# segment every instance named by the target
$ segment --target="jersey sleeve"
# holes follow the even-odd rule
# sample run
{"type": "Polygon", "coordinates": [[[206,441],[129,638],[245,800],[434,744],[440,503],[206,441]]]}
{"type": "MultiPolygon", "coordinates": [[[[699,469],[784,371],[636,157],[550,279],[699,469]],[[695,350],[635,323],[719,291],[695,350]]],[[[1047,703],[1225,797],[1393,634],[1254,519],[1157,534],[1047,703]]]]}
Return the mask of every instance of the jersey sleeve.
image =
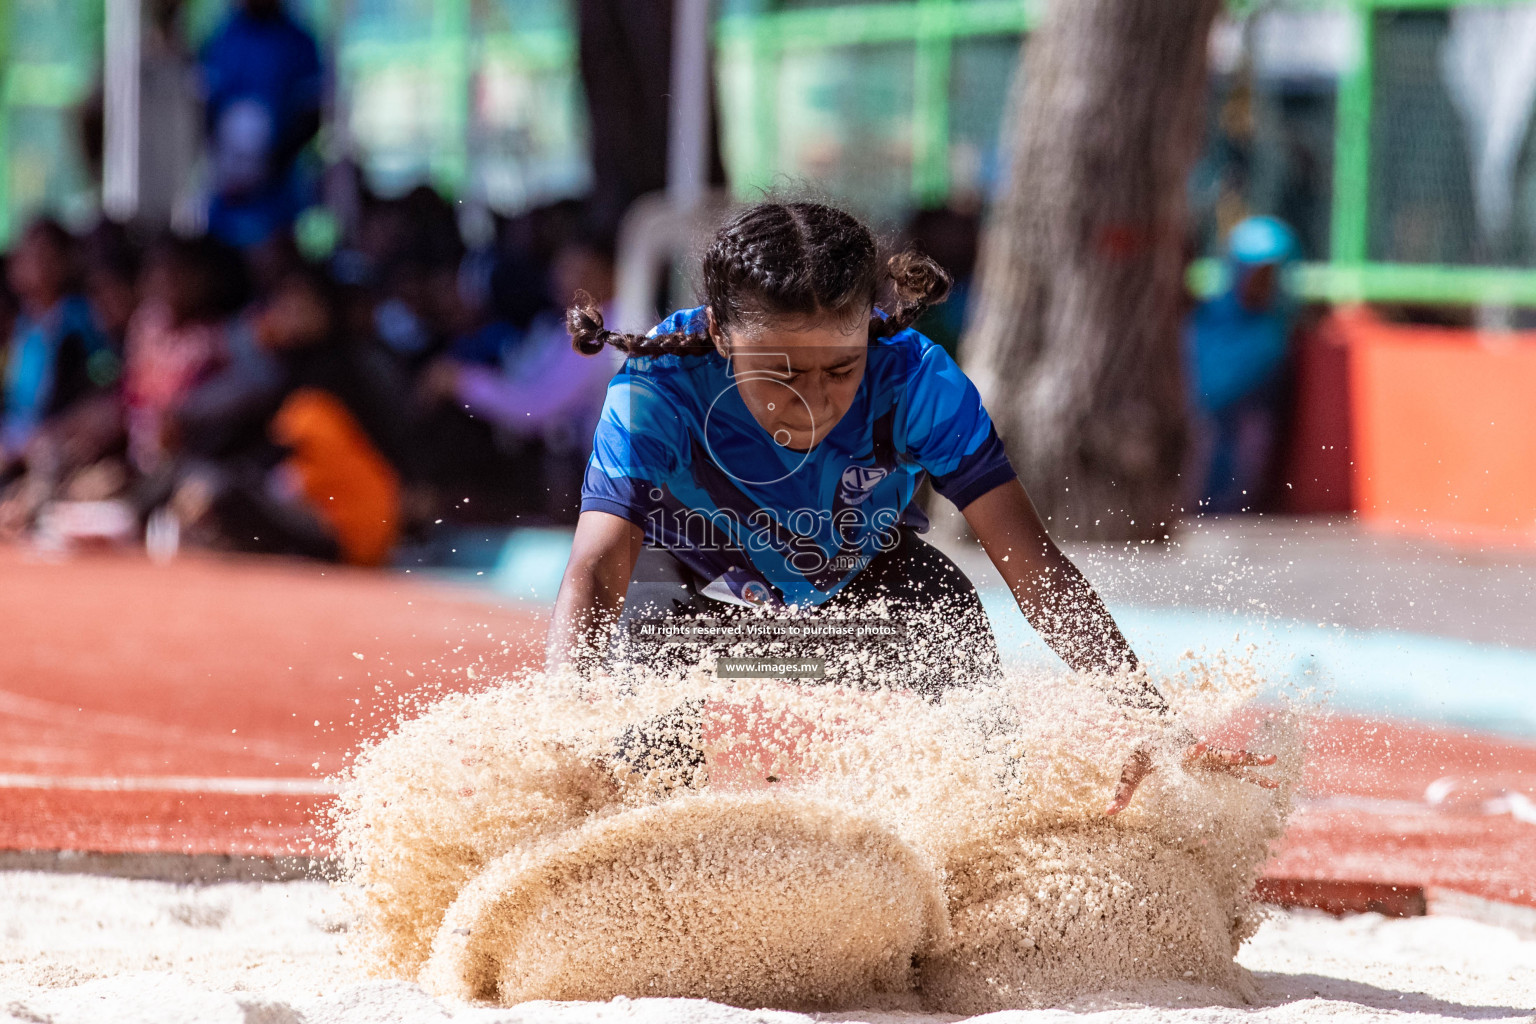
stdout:
{"type": "Polygon", "coordinates": [[[931,476],[936,490],[962,510],[979,496],[1017,477],[974,384],[940,346],[926,342],[917,354],[915,368],[908,380],[907,449],[931,476]]]}
{"type": "Polygon", "coordinates": [[[670,477],[678,465],[687,434],[675,404],[653,380],[625,369],[620,371],[609,384],[583,482],[581,511],[602,511],[644,526],[647,512],[658,505],[651,492],[670,477]]]}

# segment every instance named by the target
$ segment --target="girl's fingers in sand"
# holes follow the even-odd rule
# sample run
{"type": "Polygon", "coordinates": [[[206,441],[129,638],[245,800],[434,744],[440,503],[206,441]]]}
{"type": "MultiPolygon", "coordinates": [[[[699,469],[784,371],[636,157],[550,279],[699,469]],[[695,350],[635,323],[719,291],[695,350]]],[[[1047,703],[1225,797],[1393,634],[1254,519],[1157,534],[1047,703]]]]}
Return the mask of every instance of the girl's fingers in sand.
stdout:
{"type": "Polygon", "coordinates": [[[1242,750],[1231,750],[1216,748],[1208,748],[1203,743],[1190,746],[1185,755],[1186,766],[1208,770],[1225,770],[1230,768],[1263,766],[1274,764],[1276,760],[1275,755],[1261,755],[1242,750]]]}
{"type": "MultiPolygon", "coordinates": [[[[1197,770],[1229,774],[1255,785],[1268,789],[1278,788],[1279,782],[1246,769],[1276,764],[1276,755],[1262,755],[1243,750],[1233,750],[1211,747],[1203,740],[1194,743],[1185,751],[1184,761],[1186,770],[1197,770]]],[[[1125,764],[1113,796],[1105,811],[1106,815],[1114,815],[1128,807],[1139,785],[1153,769],[1153,763],[1147,751],[1137,750],[1125,764]]]]}
{"type": "Polygon", "coordinates": [[[1279,789],[1278,781],[1248,770],[1236,768],[1229,773],[1247,782],[1266,789],[1279,789]]]}
{"type": "Polygon", "coordinates": [[[1125,809],[1130,803],[1139,784],[1153,769],[1153,764],[1150,756],[1145,750],[1136,750],[1124,766],[1113,797],[1106,809],[1106,815],[1114,815],[1125,809]]]}
{"type": "Polygon", "coordinates": [[[1260,755],[1245,750],[1207,749],[1203,742],[1190,747],[1186,754],[1186,768],[1225,773],[1268,789],[1278,788],[1278,782],[1260,774],[1246,770],[1249,768],[1272,765],[1278,760],[1275,755],[1260,755]]]}

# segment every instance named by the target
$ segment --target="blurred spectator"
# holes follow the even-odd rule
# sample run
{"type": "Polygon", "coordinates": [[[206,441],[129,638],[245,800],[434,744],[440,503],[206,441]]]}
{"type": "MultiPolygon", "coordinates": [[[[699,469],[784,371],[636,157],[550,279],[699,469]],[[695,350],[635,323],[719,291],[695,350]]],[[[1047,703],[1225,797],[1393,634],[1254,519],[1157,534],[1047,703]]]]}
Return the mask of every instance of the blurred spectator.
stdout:
{"type": "Polygon", "coordinates": [[[567,501],[574,510],[580,478],[608,382],[621,358],[587,358],[574,351],[564,323],[564,311],[579,291],[585,291],[604,306],[612,301],[615,273],[610,249],[587,238],[569,241],[556,255],[550,273],[554,303],[536,316],[520,338],[502,348],[495,367],[454,357],[436,362],[425,379],[425,388],[434,400],[449,402],[492,426],[503,439],[525,445],[539,464],[547,495],[544,513],[558,519],[567,501]]]}
{"type": "Polygon", "coordinates": [[[383,459],[344,404],[333,395],[318,389],[300,389],[286,400],[272,423],[273,438],[292,452],[275,473],[290,498],[301,499],[329,531],[341,559],[355,565],[381,565],[387,560],[399,532],[400,482],[393,468],[383,459]]]}
{"type": "Polygon", "coordinates": [[[1225,283],[1221,292],[1198,305],[1188,320],[1185,339],[1195,430],[1197,499],[1204,510],[1222,513],[1249,510],[1258,506],[1276,442],[1282,407],[1284,378],[1297,304],[1288,289],[1284,271],[1297,254],[1296,238],[1288,226],[1273,217],[1249,217],[1235,226],[1228,239],[1225,283]]]}
{"type": "Polygon", "coordinates": [[[491,303],[498,315],[520,331],[526,330],[534,317],[549,308],[551,297],[549,270],[557,253],[566,242],[582,233],[586,206],[577,200],[563,200],[535,208],[500,223],[498,233],[498,256],[487,283],[491,303]]]}
{"type": "Polygon", "coordinates": [[[55,221],[44,219],[32,223],[20,236],[8,262],[7,277],[18,303],[6,352],[3,401],[0,405],[0,535],[10,536],[28,527],[41,507],[79,470],[96,460],[118,437],[115,403],[109,391],[118,376],[119,361],[96,325],[86,300],[78,293],[77,251],[73,237],[55,221]]]}
{"type": "Polygon", "coordinates": [[[207,223],[211,234],[241,248],[261,243],[276,231],[289,228],[300,211],[312,201],[316,185],[297,158],[321,126],[322,68],[317,42],[289,14],[281,0],[243,0],[205,46],[201,56],[213,194],[207,223]]]}
{"type": "Polygon", "coordinates": [[[114,383],[117,365],[92,317],[89,305],[77,290],[76,246],[71,235],[55,221],[45,219],[34,222],[23,232],[8,261],[8,280],[18,302],[5,368],[3,408],[0,412],[0,473],[15,469],[26,457],[27,447],[44,425],[90,395],[114,383]]]}
{"type": "Polygon", "coordinates": [[[466,311],[460,295],[459,273],[465,250],[460,238],[453,207],[431,190],[421,186],[397,201],[372,201],[365,208],[361,227],[359,253],[365,280],[372,282],[375,294],[371,330],[404,371],[416,374],[466,329],[466,311]]]}
{"type": "Polygon", "coordinates": [[[113,350],[120,353],[124,350],[128,324],[138,302],[137,288],[141,269],[140,251],[120,224],[104,220],[83,240],[85,293],[97,326],[104,335],[113,350]]]}
{"type": "Polygon", "coordinates": [[[184,430],[202,437],[203,461],[194,465],[175,495],[174,508],[194,539],[242,550],[294,554],[367,565],[384,563],[400,530],[401,479],[375,438],[392,420],[397,423],[406,404],[402,391],[380,394],[385,375],[366,361],[366,352],[338,337],[343,325],[337,290],[322,273],[304,266],[285,275],[256,315],[248,339],[253,345],[194,395],[181,416],[184,430]],[[255,425],[265,426],[272,447],[233,444],[255,425]],[[222,438],[224,448],[208,443],[222,438]]]}
{"type": "Polygon", "coordinates": [[[416,423],[410,398],[410,380],[378,345],[372,335],[355,330],[348,322],[348,308],[359,301],[357,296],[335,284],[322,269],[306,264],[294,268],[280,283],[257,317],[256,340],[263,351],[278,360],[282,369],[284,396],[305,388],[323,390],[342,402],[383,457],[396,467],[411,467],[420,457],[416,423]],[[298,313],[309,309],[307,320],[298,313]]]}
{"type": "Polygon", "coordinates": [[[244,276],[238,258],[211,238],[189,240],[170,237],[157,244],[146,261],[141,288],[142,300],[128,327],[124,396],[130,460],[138,472],[149,478],[165,472],[179,445],[174,416],[184,400],[228,360],[227,323],[243,297],[238,281],[244,276]]]}
{"type": "Polygon", "coordinates": [[[455,289],[451,271],[436,268],[417,256],[407,255],[397,260],[383,271],[379,299],[374,307],[373,320],[374,331],[384,346],[404,367],[413,372],[429,361],[443,343],[438,315],[445,304],[440,292],[455,289]]]}
{"type": "Polygon", "coordinates": [[[443,354],[446,359],[461,363],[488,366],[499,365],[503,352],[520,341],[522,333],[496,305],[490,282],[499,262],[499,255],[492,247],[468,254],[460,264],[456,276],[453,300],[443,321],[448,332],[449,342],[443,354]]]}

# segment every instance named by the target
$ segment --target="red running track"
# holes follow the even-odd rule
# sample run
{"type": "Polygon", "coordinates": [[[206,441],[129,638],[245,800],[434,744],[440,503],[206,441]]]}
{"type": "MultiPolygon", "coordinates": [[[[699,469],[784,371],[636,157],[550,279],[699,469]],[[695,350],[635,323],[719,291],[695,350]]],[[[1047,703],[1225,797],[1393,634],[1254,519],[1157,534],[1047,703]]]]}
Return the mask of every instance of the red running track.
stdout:
{"type": "Polygon", "coordinates": [[[401,698],[425,699],[524,664],[543,633],[539,615],[489,606],[483,593],[390,574],[280,561],[184,558],[163,566],[132,556],[95,556],[52,563],[13,548],[0,551],[0,850],[84,850],[112,853],[180,852],[273,855],[310,853],[317,810],[326,802],[324,777],[343,768],[349,751],[394,720],[401,698]]]}
{"type": "MultiPolygon", "coordinates": [[[[394,720],[401,699],[417,700],[516,668],[537,656],[544,613],[489,605],[483,594],[405,576],[272,561],[183,559],[162,567],[132,556],[98,556],[50,563],[16,550],[0,549],[0,850],[283,855],[314,853],[326,775],[341,769],[350,750],[394,720]]],[[[1267,873],[1273,876],[1452,887],[1491,899],[1536,906],[1536,826],[1497,802],[1502,791],[1536,798],[1536,745],[1403,723],[1330,716],[1313,723],[1304,799],[1267,873]],[[1433,783],[1457,779],[1438,805],[1424,798],[1433,783]]]]}
{"type": "Polygon", "coordinates": [[[1536,746],[1471,732],[1330,715],[1312,724],[1301,800],[1267,874],[1280,877],[1342,879],[1451,888],[1489,899],[1536,906],[1536,746]]]}

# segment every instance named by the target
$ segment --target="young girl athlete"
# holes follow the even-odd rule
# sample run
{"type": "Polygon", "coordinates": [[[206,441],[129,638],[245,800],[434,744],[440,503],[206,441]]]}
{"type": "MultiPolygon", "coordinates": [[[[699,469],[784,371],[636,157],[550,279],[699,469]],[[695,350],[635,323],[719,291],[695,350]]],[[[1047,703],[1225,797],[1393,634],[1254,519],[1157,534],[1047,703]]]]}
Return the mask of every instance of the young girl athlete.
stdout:
{"type": "MultiPolygon", "coordinates": [[[[870,605],[904,635],[846,645],[839,676],[860,682],[860,664],[920,690],[961,684],[996,669],[996,643],[973,586],[949,559],[917,536],[928,524],[914,498],[925,477],[959,509],[1033,626],[1069,667],[1121,675],[1125,703],[1166,712],[1162,695],[1134,670],[1137,658],[1091,585],[1052,542],[1006,456],[976,389],[944,351],[911,328],[924,311],[947,296],[951,279],[932,259],[907,251],[881,264],[872,232],[845,212],[821,204],[764,202],[742,212],[720,230],[703,259],[704,306],[675,313],[645,337],[607,331],[595,304],[580,301],[567,313],[576,350],[593,356],[609,345],[629,356],[611,382],[586,473],[579,522],[548,635],[547,666],[588,665],[605,656],[650,662],[699,652],[700,644],[660,644],[650,638],[688,620],[868,624],[857,610],[870,605]]],[[[1185,765],[1270,781],[1245,770],[1274,759],[1192,744],[1185,765]]],[[[1140,752],[1126,765],[1107,811],[1123,809],[1152,763],[1140,752]]],[[[823,654],[837,643],[818,637],[814,649],[823,654]]],[[[768,643],[771,654],[805,648],[768,643]]]]}

